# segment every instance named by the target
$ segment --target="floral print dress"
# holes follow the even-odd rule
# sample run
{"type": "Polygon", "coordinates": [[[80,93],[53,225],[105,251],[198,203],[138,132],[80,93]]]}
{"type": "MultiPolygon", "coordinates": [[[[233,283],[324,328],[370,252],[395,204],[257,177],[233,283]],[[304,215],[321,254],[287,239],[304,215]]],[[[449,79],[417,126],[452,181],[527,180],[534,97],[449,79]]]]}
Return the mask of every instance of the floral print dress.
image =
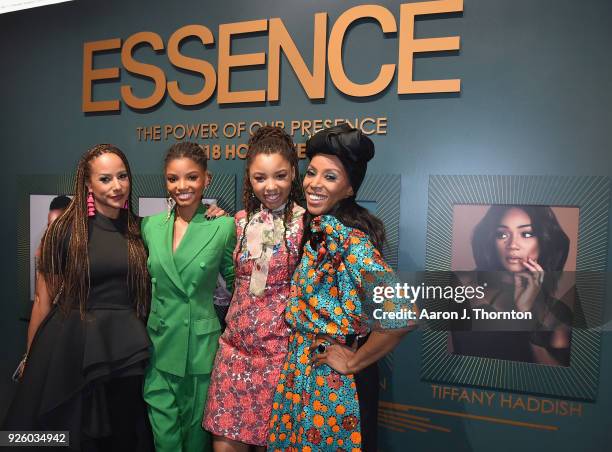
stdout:
{"type": "MultiPolygon", "coordinates": [[[[364,335],[374,326],[368,316],[366,287],[375,274],[393,274],[366,234],[359,230],[345,226],[333,216],[325,215],[316,218],[310,223],[314,239],[305,244],[303,256],[294,274],[291,290],[291,296],[285,316],[292,329],[287,357],[283,365],[274,398],[270,426],[268,451],[360,451],[362,442],[361,433],[359,402],[354,375],[342,375],[326,365],[312,366],[311,360],[317,350],[312,346],[318,334],[325,334],[344,344],[348,335],[364,335]]],[[[407,321],[394,321],[381,326],[385,328],[407,327],[407,321]]],[[[400,309],[400,306],[386,304],[386,309],[400,309]]]]}
{"type": "Polygon", "coordinates": [[[303,233],[303,209],[295,204],[292,218],[286,232],[283,222],[283,209],[276,211],[262,210],[253,216],[247,226],[247,216],[244,210],[235,216],[238,242],[234,257],[236,269],[235,290],[226,319],[227,327],[220,339],[203,420],[203,428],[214,434],[249,444],[262,446],[266,444],[269,418],[277,380],[287,351],[289,329],[283,316],[288,301],[291,277],[296,266],[303,233]]]}

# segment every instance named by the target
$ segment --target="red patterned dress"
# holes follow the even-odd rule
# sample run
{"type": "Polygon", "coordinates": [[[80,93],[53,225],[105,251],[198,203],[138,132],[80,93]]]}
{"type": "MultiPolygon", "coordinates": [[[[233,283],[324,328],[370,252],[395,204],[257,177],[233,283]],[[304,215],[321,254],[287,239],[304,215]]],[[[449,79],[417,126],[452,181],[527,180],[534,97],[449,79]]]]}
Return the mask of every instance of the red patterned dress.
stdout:
{"type": "Polygon", "coordinates": [[[296,205],[286,232],[283,222],[283,210],[271,211],[264,209],[252,217],[243,237],[247,219],[244,210],[235,215],[238,242],[234,257],[236,271],[235,290],[227,316],[227,328],[221,337],[213,371],[202,426],[211,433],[244,443],[262,446],[266,445],[269,418],[277,382],[287,352],[289,332],[284,315],[288,301],[291,277],[297,264],[303,231],[303,209],[296,205]]]}

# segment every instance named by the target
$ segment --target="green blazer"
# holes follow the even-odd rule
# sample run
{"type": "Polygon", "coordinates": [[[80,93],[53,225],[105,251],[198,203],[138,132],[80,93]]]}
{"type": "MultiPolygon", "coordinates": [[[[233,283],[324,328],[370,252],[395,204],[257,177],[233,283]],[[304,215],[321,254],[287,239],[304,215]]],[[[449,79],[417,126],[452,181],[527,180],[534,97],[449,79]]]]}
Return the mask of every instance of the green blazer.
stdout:
{"type": "Polygon", "coordinates": [[[211,220],[205,219],[205,206],[200,206],[190,223],[184,236],[175,253],[172,252],[174,211],[168,220],[166,213],[143,218],[142,235],[149,252],[148,267],[152,284],[152,297],[147,329],[153,345],[151,364],[160,370],[181,377],[187,374],[206,374],[211,372],[218,344],[221,328],[213,303],[213,294],[219,272],[224,278],[230,291],[233,287],[234,277],[233,252],[236,244],[236,234],[233,219],[229,217],[221,217],[211,220]]]}

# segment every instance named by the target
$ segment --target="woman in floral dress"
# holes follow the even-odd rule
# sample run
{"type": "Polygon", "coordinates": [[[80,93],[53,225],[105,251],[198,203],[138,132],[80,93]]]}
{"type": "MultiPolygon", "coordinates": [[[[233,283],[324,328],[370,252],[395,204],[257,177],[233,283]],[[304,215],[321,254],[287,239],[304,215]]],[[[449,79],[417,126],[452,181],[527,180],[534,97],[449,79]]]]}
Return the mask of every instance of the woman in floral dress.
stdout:
{"type": "Polygon", "coordinates": [[[291,137],[282,128],[265,126],[260,129],[250,138],[244,185],[244,209],[235,216],[239,241],[234,255],[236,270],[235,290],[227,316],[227,327],[221,338],[213,372],[202,426],[214,434],[214,451],[233,451],[248,450],[251,445],[263,449],[266,444],[269,418],[276,384],[287,350],[289,330],[284,318],[289,294],[291,276],[297,264],[303,229],[304,209],[295,202],[301,198],[297,157],[291,137]]]}
{"type": "MultiPolygon", "coordinates": [[[[384,229],[381,222],[356,203],[355,196],[365,175],[367,163],[374,155],[374,144],[358,130],[342,125],[323,130],[307,141],[306,153],[310,161],[303,183],[308,207],[304,237],[303,255],[294,275],[286,318],[292,329],[288,353],[277,387],[271,415],[268,450],[279,451],[376,450],[378,382],[377,361],[392,350],[411,326],[405,321],[383,321],[376,323],[368,314],[373,306],[368,304],[373,286],[392,279],[392,272],[378,251],[384,242],[384,229]]],[[[379,307],[384,311],[398,311],[404,307],[394,300],[388,300],[379,307]]]]}

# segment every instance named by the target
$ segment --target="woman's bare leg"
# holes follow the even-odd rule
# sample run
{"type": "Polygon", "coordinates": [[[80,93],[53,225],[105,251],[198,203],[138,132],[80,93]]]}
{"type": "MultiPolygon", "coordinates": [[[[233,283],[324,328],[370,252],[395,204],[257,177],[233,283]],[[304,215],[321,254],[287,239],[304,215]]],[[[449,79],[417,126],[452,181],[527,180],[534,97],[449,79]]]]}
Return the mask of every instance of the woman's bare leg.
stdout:
{"type": "Polygon", "coordinates": [[[250,452],[250,445],[237,441],[221,436],[213,435],[213,446],[214,452],[250,452]]]}

